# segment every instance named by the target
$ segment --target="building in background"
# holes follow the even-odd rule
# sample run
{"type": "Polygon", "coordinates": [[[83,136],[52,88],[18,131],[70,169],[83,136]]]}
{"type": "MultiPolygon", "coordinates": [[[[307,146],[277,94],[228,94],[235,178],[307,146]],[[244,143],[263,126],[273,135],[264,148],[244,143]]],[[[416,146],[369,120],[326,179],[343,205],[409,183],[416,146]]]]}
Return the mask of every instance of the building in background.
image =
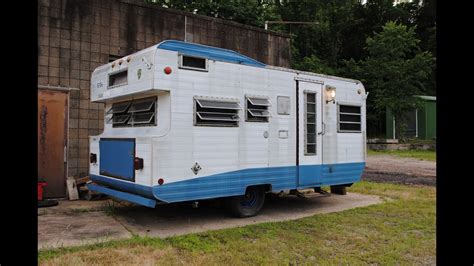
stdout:
{"type": "Polygon", "coordinates": [[[66,197],[66,178],[87,176],[89,164],[89,135],[98,135],[103,129],[104,113],[102,103],[90,103],[90,79],[92,71],[98,66],[153,45],[168,39],[181,40],[231,49],[269,65],[289,67],[289,54],[290,44],[288,35],[266,31],[262,29],[219,19],[160,7],[153,4],[148,4],[143,0],[40,0],[38,4],[38,164],[39,178],[49,182],[44,197],[66,197]]]}
{"type": "MultiPolygon", "coordinates": [[[[436,96],[415,96],[421,98],[423,102],[421,108],[412,110],[409,114],[407,123],[407,127],[405,131],[405,137],[410,138],[414,138],[426,140],[431,140],[436,138],[436,96]]],[[[395,120],[389,108],[386,113],[386,139],[397,139],[397,136],[395,136],[395,120]]]]}

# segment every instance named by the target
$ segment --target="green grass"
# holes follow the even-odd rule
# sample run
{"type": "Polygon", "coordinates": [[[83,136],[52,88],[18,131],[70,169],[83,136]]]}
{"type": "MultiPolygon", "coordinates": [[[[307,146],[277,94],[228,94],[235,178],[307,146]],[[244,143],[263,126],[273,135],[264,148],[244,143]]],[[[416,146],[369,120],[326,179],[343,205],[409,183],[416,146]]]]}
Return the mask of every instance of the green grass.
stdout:
{"type": "Polygon", "coordinates": [[[392,155],[400,157],[410,158],[414,158],[423,160],[432,161],[436,161],[436,152],[434,151],[422,150],[390,150],[378,151],[368,150],[368,155],[392,155]]]}
{"type": "Polygon", "coordinates": [[[293,221],[273,222],[162,239],[136,236],[127,240],[113,241],[85,246],[45,250],[39,251],[39,261],[41,265],[86,264],[191,264],[205,265],[228,264],[361,264],[435,264],[435,188],[429,187],[361,182],[348,189],[351,192],[379,195],[385,199],[384,203],[330,214],[321,214],[293,221]]]}

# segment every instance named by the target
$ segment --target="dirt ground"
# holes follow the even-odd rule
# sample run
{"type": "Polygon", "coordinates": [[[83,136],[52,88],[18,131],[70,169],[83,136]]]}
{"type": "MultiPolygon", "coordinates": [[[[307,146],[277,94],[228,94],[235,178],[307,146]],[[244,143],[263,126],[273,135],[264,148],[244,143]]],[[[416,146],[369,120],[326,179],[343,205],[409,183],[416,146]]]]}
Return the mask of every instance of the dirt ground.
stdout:
{"type": "Polygon", "coordinates": [[[431,161],[427,161],[411,158],[405,158],[389,155],[371,155],[367,157],[366,168],[363,173],[362,180],[377,182],[384,182],[404,184],[414,184],[421,185],[436,186],[436,162],[431,161]]]}

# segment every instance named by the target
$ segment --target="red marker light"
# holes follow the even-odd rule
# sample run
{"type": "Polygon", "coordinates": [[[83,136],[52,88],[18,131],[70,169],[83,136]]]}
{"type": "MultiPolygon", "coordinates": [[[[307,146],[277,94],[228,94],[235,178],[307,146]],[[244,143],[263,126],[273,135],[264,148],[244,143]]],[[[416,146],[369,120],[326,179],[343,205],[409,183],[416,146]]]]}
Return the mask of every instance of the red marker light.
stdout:
{"type": "Polygon", "coordinates": [[[168,75],[172,72],[171,66],[170,68],[169,66],[164,68],[164,73],[168,75]]]}
{"type": "Polygon", "coordinates": [[[164,183],[164,179],[163,178],[159,178],[158,183],[160,185],[162,185],[164,183]]]}
{"type": "Polygon", "coordinates": [[[134,169],[136,170],[140,170],[144,168],[144,165],[143,158],[141,158],[135,157],[134,162],[134,169]]]}

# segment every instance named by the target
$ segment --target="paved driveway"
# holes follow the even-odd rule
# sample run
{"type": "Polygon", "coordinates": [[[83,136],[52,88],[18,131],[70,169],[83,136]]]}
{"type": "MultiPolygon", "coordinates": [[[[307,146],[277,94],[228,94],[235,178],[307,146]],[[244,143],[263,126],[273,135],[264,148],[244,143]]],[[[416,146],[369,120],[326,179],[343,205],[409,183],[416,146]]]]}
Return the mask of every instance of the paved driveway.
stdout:
{"type": "Polygon", "coordinates": [[[131,237],[132,233],[143,236],[164,237],[241,226],[266,222],[291,220],[323,213],[335,212],[380,203],[381,199],[376,196],[348,193],[344,196],[332,194],[330,197],[298,198],[294,196],[274,197],[269,197],[259,216],[248,218],[231,218],[224,209],[215,201],[201,202],[199,208],[193,208],[189,205],[177,204],[160,205],[154,209],[128,204],[118,204],[110,200],[90,202],[84,201],[61,201],[58,206],[49,208],[39,209],[38,223],[38,248],[41,249],[50,247],[73,246],[116,239],[122,239],[131,237]],[[107,207],[112,202],[115,207],[107,207]]]}

